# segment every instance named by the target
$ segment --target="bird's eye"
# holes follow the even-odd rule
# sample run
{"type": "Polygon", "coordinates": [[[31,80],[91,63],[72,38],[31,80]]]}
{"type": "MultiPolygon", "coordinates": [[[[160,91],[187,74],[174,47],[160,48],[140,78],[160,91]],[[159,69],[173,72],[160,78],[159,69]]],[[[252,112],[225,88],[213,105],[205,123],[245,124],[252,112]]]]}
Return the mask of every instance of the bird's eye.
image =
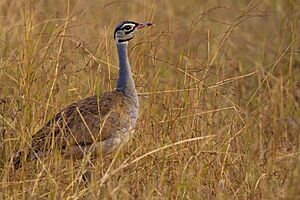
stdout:
{"type": "Polygon", "coordinates": [[[133,28],[129,25],[128,25],[124,27],[125,30],[129,30],[133,28]]]}

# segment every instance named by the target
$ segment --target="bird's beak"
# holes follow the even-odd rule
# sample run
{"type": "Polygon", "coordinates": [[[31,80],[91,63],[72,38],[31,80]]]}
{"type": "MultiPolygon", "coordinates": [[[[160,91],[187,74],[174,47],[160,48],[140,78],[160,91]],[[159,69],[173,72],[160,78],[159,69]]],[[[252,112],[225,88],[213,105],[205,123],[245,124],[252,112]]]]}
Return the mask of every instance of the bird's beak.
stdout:
{"type": "Polygon", "coordinates": [[[156,26],[154,24],[147,22],[143,23],[142,23],[137,26],[136,29],[141,29],[145,27],[152,26],[156,26]]]}

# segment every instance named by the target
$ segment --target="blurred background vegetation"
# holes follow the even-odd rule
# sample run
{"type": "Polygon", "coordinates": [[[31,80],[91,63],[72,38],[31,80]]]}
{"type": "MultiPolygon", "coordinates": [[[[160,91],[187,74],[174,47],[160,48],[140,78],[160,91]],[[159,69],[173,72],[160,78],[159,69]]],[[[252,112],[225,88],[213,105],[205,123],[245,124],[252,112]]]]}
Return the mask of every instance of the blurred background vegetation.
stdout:
{"type": "Polygon", "coordinates": [[[298,0],[275,1],[271,0],[239,0],[205,0],[130,0],[126,1],[112,0],[54,0],[50,1],[26,0],[15,1],[1,0],[0,7],[0,198],[5,199],[212,199],[300,199],[300,163],[299,159],[300,125],[300,55],[299,33],[300,5],[298,0]],[[80,181],[80,175],[84,168],[82,163],[62,159],[58,155],[38,162],[29,163],[17,172],[10,172],[9,159],[17,150],[29,148],[30,138],[51,116],[70,103],[89,96],[113,89],[118,73],[118,63],[113,33],[115,25],[124,20],[153,22],[156,26],[136,35],[129,45],[130,59],[141,103],[141,112],[135,136],[122,151],[95,161],[93,182],[87,186],[80,181]]]}

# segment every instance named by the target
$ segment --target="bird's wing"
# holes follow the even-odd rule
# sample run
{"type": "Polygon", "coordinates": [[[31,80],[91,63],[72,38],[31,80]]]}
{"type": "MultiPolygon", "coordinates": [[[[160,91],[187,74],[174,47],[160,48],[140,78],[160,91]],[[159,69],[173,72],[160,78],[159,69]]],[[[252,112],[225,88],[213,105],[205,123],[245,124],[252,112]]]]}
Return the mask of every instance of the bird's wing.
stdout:
{"type": "Polygon", "coordinates": [[[129,111],[130,101],[121,93],[116,91],[104,93],[101,97],[94,96],[81,100],[67,107],[57,114],[41,129],[32,137],[32,147],[35,152],[40,152],[51,151],[54,147],[58,147],[62,149],[76,145],[82,146],[89,145],[95,142],[106,140],[121,131],[125,131],[130,129],[130,116],[129,111]]]}

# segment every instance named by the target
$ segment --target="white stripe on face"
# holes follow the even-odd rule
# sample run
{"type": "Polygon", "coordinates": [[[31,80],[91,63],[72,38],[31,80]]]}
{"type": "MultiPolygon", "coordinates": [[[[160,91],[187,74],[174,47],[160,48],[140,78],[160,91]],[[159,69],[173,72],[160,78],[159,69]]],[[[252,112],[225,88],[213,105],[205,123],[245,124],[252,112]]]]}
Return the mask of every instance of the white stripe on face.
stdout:
{"type": "Polygon", "coordinates": [[[131,28],[130,29],[126,29],[124,30],[128,31],[132,30],[135,26],[135,24],[129,23],[125,23],[125,25],[124,23],[120,29],[122,29],[126,27],[126,26],[130,26],[131,28]]]}

